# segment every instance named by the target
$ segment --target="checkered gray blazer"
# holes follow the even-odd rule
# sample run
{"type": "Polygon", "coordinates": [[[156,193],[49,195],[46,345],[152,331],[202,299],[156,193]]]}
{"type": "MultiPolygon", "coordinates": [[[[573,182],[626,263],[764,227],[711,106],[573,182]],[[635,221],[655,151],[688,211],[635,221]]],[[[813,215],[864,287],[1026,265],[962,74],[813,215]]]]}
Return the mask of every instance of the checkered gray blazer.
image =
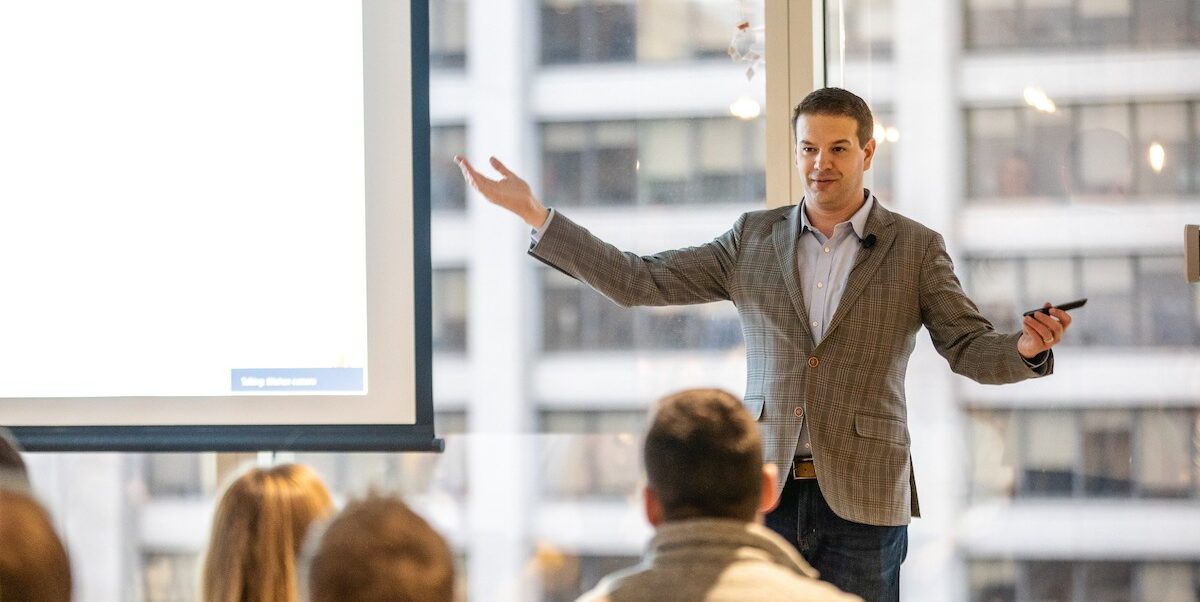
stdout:
{"type": "Polygon", "coordinates": [[[918,330],[925,325],[936,348],[955,372],[984,383],[1001,385],[1052,372],[1052,357],[1035,373],[1017,353],[1018,334],[998,334],[962,290],[941,236],[923,225],[887,210],[877,200],[868,218],[864,235],[876,235],[876,245],[860,249],[837,309],[820,344],[813,344],[796,261],[801,221],[798,205],[743,214],[729,231],[707,244],[644,256],[619,251],[557,212],[529,253],[595,289],[621,306],[695,304],[729,299],[738,308],[746,346],[748,373],[744,404],[760,424],[766,459],[781,469],[776,494],[782,491],[796,448],[803,415],[809,419],[813,458],[821,490],[831,508],[844,519],[871,525],[903,525],[919,513],[906,418],[905,373],[918,330]]]}

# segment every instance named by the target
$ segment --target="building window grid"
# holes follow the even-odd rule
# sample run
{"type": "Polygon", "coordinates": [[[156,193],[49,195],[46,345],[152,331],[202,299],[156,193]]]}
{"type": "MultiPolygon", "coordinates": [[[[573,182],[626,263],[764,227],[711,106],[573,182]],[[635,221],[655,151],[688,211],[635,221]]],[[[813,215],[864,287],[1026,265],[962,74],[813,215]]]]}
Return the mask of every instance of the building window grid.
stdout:
{"type": "Polygon", "coordinates": [[[1121,47],[1166,48],[1185,47],[1200,41],[1200,0],[1193,0],[1184,7],[1185,17],[1181,26],[1190,31],[1176,39],[1164,43],[1160,36],[1147,36],[1142,34],[1139,21],[1142,15],[1138,8],[1142,3],[1149,4],[1150,0],[1129,0],[1129,13],[1127,18],[1119,19],[1124,25],[1115,40],[1096,39],[1083,39],[1086,35],[1095,31],[1095,27],[1086,24],[1081,0],[1071,0],[1067,14],[1069,22],[1065,30],[1066,39],[1060,44],[1046,43],[1047,36],[1035,30],[1030,26],[1045,20],[1030,15],[1029,0],[1013,0],[1011,12],[1013,32],[1012,39],[1004,42],[980,42],[972,35],[976,27],[995,20],[996,14],[987,19],[982,18],[971,5],[972,0],[964,0],[963,47],[969,51],[1022,50],[1033,48],[1061,47],[1087,49],[1101,47],[1106,48],[1121,47]]]}
{"type": "MultiPolygon", "coordinates": [[[[655,4],[654,0],[578,0],[566,3],[542,0],[538,10],[540,35],[539,64],[546,66],[572,65],[592,63],[618,63],[637,62],[660,63],[681,62],[689,64],[726,58],[725,33],[708,30],[709,20],[705,19],[705,4],[720,6],[713,2],[700,2],[693,0],[674,0],[673,4],[681,5],[684,9],[687,35],[680,36],[682,46],[665,58],[647,56],[639,46],[645,33],[645,26],[640,22],[643,5],[655,4]],[[548,24],[548,16],[552,15],[557,19],[575,20],[574,28],[564,28],[576,34],[565,39],[551,35],[548,30],[564,30],[562,23],[548,24]],[[721,41],[720,45],[714,44],[717,39],[721,41]]],[[[733,34],[734,17],[738,14],[731,6],[729,10],[729,37],[733,34]]]]}
{"type": "Polygon", "coordinates": [[[693,117],[684,119],[600,121],[594,122],[543,122],[540,126],[539,144],[542,161],[542,189],[548,197],[565,185],[570,185],[574,199],[567,196],[546,199],[549,204],[566,207],[619,206],[666,206],[748,202],[758,204],[765,202],[765,167],[755,146],[761,142],[755,128],[762,128],[762,121],[743,122],[730,117],[693,117]],[[679,193],[659,193],[641,170],[640,164],[641,150],[639,146],[647,132],[643,128],[659,124],[681,124],[685,126],[687,171],[679,193]],[[737,142],[738,156],[743,158],[740,171],[732,176],[740,180],[736,186],[738,198],[711,194],[719,185],[709,185],[706,179],[729,178],[731,173],[704,169],[702,126],[732,119],[742,127],[737,142]],[[614,175],[627,181],[629,189],[616,196],[605,196],[602,184],[615,176],[602,168],[601,151],[626,151],[633,160],[628,163],[628,173],[614,175]],[[547,150],[547,138],[557,128],[583,128],[581,146],[569,152],[561,149],[547,150]],[[629,147],[622,148],[599,144],[599,131],[601,127],[620,128],[634,128],[635,134],[629,147]],[[557,180],[563,175],[555,167],[556,159],[569,158],[570,153],[578,155],[579,168],[571,169],[579,179],[574,182],[557,180]]]}
{"type": "MultiPolygon", "coordinates": [[[[1014,298],[1021,308],[1036,307],[1048,300],[1042,299],[1032,299],[1029,289],[1028,265],[1030,261],[1053,259],[1069,259],[1072,263],[1074,296],[1082,296],[1079,283],[1083,282],[1083,260],[1103,256],[1058,256],[1048,255],[1036,257],[992,257],[976,256],[968,258],[968,265],[995,260],[1015,262],[1017,273],[1016,293],[1014,298]]],[[[1160,256],[1126,255],[1113,255],[1112,258],[1127,258],[1133,262],[1133,282],[1128,292],[1137,307],[1147,308],[1150,296],[1144,284],[1147,277],[1141,265],[1146,260],[1159,258],[1160,256]]],[[[1140,347],[1151,346],[1164,346],[1153,334],[1153,329],[1148,326],[1145,319],[1133,319],[1131,345],[1140,347]]],[[[1190,291],[1193,295],[1193,321],[1190,325],[1179,324],[1177,329],[1184,329],[1191,343],[1183,346],[1200,345],[1200,293],[1190,291]]],[[[987,316],[1000,330],[1014,330],[1020,327],[1015,316],[987,316]]],[[[1077,337],[1068,337],[1063,340],[1063,345],[1100,346],[1105,344],[1091,344],[1086,341],[1079,341],[1077,337]]],[[[1053,300],[1057,302],[1066,300],[1053,300]]]]}
{"type": "Polygon", "coordinates": [[[1145,561],[1115,560],[1084,561],[1048,559],[1013,559],[973,558],[968,560],[968,589],[970,602],[1040,602],[1049,599],[1038,595],[1037,586],[1047,586],[1045,574],[1036,574],[1035,569],[1057,568],[1061,571],[1068,571],[1068,590],[1065,597],[1048,598],[1065,602],[1093,602],[1097,600],[1127,600],[1131,602],[1164,602],[1160,599],[1147,597],[1144,593],[1149,589],[1150,570],[1157,568],[1184,568],[1188,574],[1186,585],[1192,594],[1192,598],[1172,598],[1194,600],[1200,597],[1200,565],[1194,561],[1149,560],[1145,561]],[[1097,596],[1091,585],[1104,569],[1115,569],[1128,571],[1128,589],[1116,593],[1117,597],[1097,596]],[[984,568],[990,565],[1011,565],[1011,583],[988,581],[980,583],[970,578],[973,568],[984,568]]]}
{"type": "MultiPolygon", "coordinates": [[[[1127,196],[1140,196],[1148,188],[1144,181],[1147,175],[1141,164],[1146,160],[1145,149],[1140,147],[1143,137],[1138,127],[1137,111],[1139,107],[1167,104],[1183,105],[1187,122],[1187,141],[1184,145],[1186,154],[1180,163],[1188,172],[1183,189],[1178,195],[1200,195],[1200,100],[1173,100],[1153,101],[1142,99],[1136,102],[1116,103],[1095,103],[1058,106],[1057,113],[1066,115],[1072,139],[1071,148],[1080,142],[1082,114],[1084,110],[1108,107],[1124,108],[1126,125],[1130,134],[1129,144],[1131,167],[1128,189],[1118,193],[1127,196]]],[[[1020,149],[1035,138],[1034,117],[1042,116],[1029,107],[999,107],[978,106],[967,108],[965,123],[971,124],[970,117],[973,111],[1008,110],[1016,116],[1017,130],[1014,141],[1015,148],[1020,149]]],[[[1087,190],[1082,155],[1067,147],[1066,152],[1071,181],[1078,183],[1083,190],[1066,190],[1060,184],[1052,189],[1031,190],[1029,196],[1036,197],[1065,199],[1068,194],[1096,194],[1087,190]]],[[[971,165],[972,157],[969,153],[966,157],[966,198],[976,201],[1003,198],[1005,193],[981,194],[982,185],[978,180],[977,170],[971,165]]],[[[980,141],[969,126],[965,132],[968,149],[976,148],[980,141]]],[[[1033,178],[1029,186],[1038,187],[1037,178],[1033,178]]]]}
{"type": "MultiPolygon", "coordinates": [[[[1200,483],[1196,482],[1199,477],[1194,471],[1188,474],[1189,482],[1184,495],[1157,495],[1147,489],[1135,475],[1131,480],[1128,493],[1116,495],[1096,495],[1087,490],[1087,477],[1104,475],[1087,475],[1084,433],[1084,414],[1094,409],[1076,409],[1054,411],[1070,411],[1073,433],[1078,434],[1071,467],[1071,488],[1069,496],[1034,493],[1027,473],[1036,469],[1030,456],[1032,445],[1030,425],[1048,410],[1014,410],[968,409],[968,412],[1011,412],[1016,414],[1016,419],[1009,424],[1018,430],[1017,441],[1018,448],[1013,456],[1019,470],[1014,470],[1013,496],[1026,499],[1058,499],[1064,497],[1075,499],[1170,499],[1189,500],[1200,499],[1200,483]]],[[[1156,408],[1117,409],[1130,415],[1131,454],[1129,462],[1132,467],[1138,467],[1142,461],[1144,415],[1163,410],[1156,408]]],[[[1167,411],[1177,412],[1193,432],[1193,440],[1189,450],[1182,452],[1192,454],[1188,466],[1200,466],[1200,433],[1196,432],[1200,419],[1200,413],[1194,408],[1171,408],[1167,411]]],[[[978,460],[972,457],[972,465],[978,460]]]]}

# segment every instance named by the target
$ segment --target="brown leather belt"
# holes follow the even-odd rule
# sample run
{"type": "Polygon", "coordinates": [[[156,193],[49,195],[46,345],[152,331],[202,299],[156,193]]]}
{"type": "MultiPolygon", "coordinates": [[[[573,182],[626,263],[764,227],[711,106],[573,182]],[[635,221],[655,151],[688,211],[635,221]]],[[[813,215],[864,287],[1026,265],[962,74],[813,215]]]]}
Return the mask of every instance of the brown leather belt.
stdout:
{"type": "Polygon", "coordinates": [[[793,463],[792,474],[793,479],[798,480],[809,480],[818,478],[812,458],[795,458],[793,463]]]}

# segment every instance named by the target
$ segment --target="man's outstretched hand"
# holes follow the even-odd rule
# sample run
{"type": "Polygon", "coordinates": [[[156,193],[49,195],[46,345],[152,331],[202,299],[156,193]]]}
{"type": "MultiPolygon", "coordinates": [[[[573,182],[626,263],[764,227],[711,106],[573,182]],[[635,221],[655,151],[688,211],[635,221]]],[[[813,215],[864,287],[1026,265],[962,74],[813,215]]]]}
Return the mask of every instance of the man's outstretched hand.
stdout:
{"type": "Polygon", "coordinates": [[[1071,322],[1071,316],[1066,312],[1058,309],[1052,308],[1050,303],[1046,303],[1044,307],[1048,310],[1048,314],[1041,311],[1024,317],[1022,335],[1018,341],[1018,352],[1027,359],[1032,359],[1042,352],[1061,342],[1064,334],[1071,322]]]}
{"type": "Polygon", "coordinates": [[[492,203],[510,211],[520,217],[533,228],[538,229],[544,224],[549,215],[549,210],[536,199],[527,183],[494,157],[490,157],[490,164],[502,177],[498,180],[494,180],[479,173],[462,155],[454,158],[468,184],[492,203]]]}

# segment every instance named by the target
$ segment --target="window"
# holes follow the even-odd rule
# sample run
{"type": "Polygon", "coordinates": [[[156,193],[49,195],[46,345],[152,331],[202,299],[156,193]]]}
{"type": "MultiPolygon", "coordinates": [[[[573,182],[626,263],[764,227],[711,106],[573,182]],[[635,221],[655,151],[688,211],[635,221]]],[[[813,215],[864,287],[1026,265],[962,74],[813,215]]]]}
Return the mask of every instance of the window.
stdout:
{"type": "Polygon", "coordinates": [[[1200,133],[1192,122],[1199,103],[1194,102],[1102,104],[1057,107],[1054,113],[1044,113],[1028,108],[975,108],[967,110],[967,164],[969,197],[977,200],[1084,197],[1093,198],[1167,200],[1190,199],[1200,190],[1195,181],[1198,168],[1193,155],[1200,146],[1200,133]]]}
{"type": "Polygon", "coordinates": [[[1150,561],[1111,560],[1080,562],[1060,560],[1017,560],[971,559],[967,571],[971,602],[1036,602],[1085,600],[1089,602],[1196,602],[1200,595],[1197,591],[1200,567],[1193,563],[1150,561]]]}
{"type": "Polygon", "coordinates": [[[701,305],[625,309],[556,270],[543,270],[543,347],[547,352],[586,350],[635,350],[656,351],[679,350],[724,350],[737,348],[742,342],[741,327],[734,307],[727,303],[713,303],[701,305]]]}
{"type": "Polygon", "coordinates": [[[1168,256],[1116,256],[1090,255],[1086,257],[1001,258],[968,258],[967,265],[969,292],[977,301],[983,314],[1001,331],[1016,332],[1020,327],[1020,313],[1049,301],[1056,302],[1088,296],[1088,304],[1079,315],[1101,316],[1076,322],[1062,344],[1096,347],[1149,346],[1187,348],[1200,344],[1200,289],[1189,285],[1180,275],[1181,258],[1168,256]]]}
{"type": "Polygon", "coordinates": [[[541,56],[543,64],[577,63],[584,62],[615,62],[632,61],[634,57],[637,24],[635,3],[618,0],[543,0],[541,7],[541,56]]]}
{"type": "Polygon", "coordinates": [[[724,58],[736,25],[746,8],[721,0],[541,0],[542,33],[541,62],[546,65],[605,62],[630,62],[647,63],[724,58]]]}
{"type": "Polygon", "coordinates": [[[432,328],[433,348],[435,352],[465,353],[467,348],[467,324],[468,316],[467,271],[463,268],[438,268],[433,271],[432,286],[432,328]]]}
{"type": "Polygon", "coordinates": [[[1200,39],[1200,21],[1195,17],[1196,6],[1194,0],[966,0],[966,47],[978,51],[1008,49],[1050,48],[1059,49],[1120,48],[1173,48],[1185,46],[1200,39]]]}
{"type": "Polygon", "coordinates": [[[1031,498],[1058,497],[1107,498],[1190,498],[1200,495],[1196,472],[1200,462],[1200,434],[1197,430],[1200,411],[1188,408],[1140,408],[1136,409],[1015,410],[1005,409],[968,409],[971,456],[971,495],[978,499],[1022,497],[1031,498]]]}
{"type": "Polygon", "coordinates": [[[1076,488],[1076,467],[1079,462],[1079,433],[1076,423],[1076,417],[1073,413],[1064,411],[1031,411],[1023,415],[1024,451],[1021,479],[1021,491],[1026,496],[1070,496],[1076,488]]]}
{"type": "Polygon", "coordinates": [[[467,193],[465,181],[460,171],[451,158],[457,155],[466,155],[466,128],[462,126],[438,126],[431,129],[430,145],[431,207],[432,211],[463,211],[466,205],[467,193]]]}
{"type": "Polygon", "coordinates": [[[731,118],[697,118],[699,119],[581,123],[549,123],[542,126],[543,189],[548,204],[565,207],[581,206],[676,205],[718,203],[765,203],[764,136],[762,120],[747,121],[731,118]]]}
{"type": "Polygon", "coordinates": [[[467,33],[467,0],[429,0],[429,25],[430,67],[434,69],[463,69],[466,63],[467,33]]]}
{"type": "Polygon", "coordinates": [[[550,434],[544,438],[547,449],[543,450],[542,490],[548,498],[608,497],[623,498],[636,493],[642,477],[640,441],[648,419],[647,411],[573,411],[543,410],[541,414],[541,431],[550,434]]]}
{"type": "Polygon", "coordinates": [[[438,411],[434,417],[437,433],[447,439],[447,449],[443,454],[382,453],[297,453],[294,460],[315,468],[331,491],[350,497],[367,495],[372,489],[400,493],[407,499],[430,494],[461,496],[467,493],[467,471],[463,434],[467,432],[466,413],[438,411]]]}

